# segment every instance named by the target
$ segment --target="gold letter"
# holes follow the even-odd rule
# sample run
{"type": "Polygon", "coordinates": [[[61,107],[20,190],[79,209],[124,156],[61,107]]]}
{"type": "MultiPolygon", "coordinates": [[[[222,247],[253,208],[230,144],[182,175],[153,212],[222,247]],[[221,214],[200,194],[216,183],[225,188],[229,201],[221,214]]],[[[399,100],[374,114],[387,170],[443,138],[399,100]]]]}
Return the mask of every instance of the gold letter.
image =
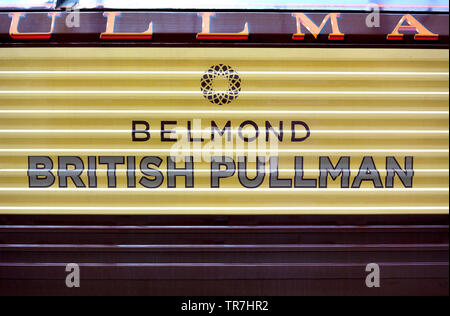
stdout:
{"type": "Polygon", "coordinates": [[[402,18],[392,33],[388,35],[387,40],[403,40],[405,34],[401,34],[400,31],[405,32],[416,32],[414,40],[438,40],[439,36],[438,34],[435,34],[430,31],[422,24],[415,18],[412,15],[408,14],[402,17],[402,18]],[[406,21],[409,25],[403,25],[406,21]]]}
{"type": "Polygon", "coordinates": [[[317,26],[306,14],[300,13],[293,13],[293,17],[297,18],[296,19],[297,25],[297,33],[293,35],[293,40],[304,40],[305,36],[301,29],[301,25],[304,25],[307,30],[317,39],[320,34],[327,24],[330,19],[331,21],[332,29],[332,33],[329,34],[329,40],[344,40],[344,34],[340,32],[338,22],[338,18],[340,18],[340,13],[332,13],[327,15],[323,20],[321,25],[317,26]]]}
{"type": "Polygon", "coordinates": [[[114,33],[116,17],[122,14],[119,12],[105,12],[103,16],[107,17],[107,21],[106,32],[102,33],[100,36],[101,39],[152,39],[153,31],[153,25],[152,21],[149,25],[149,27],[146,32],[140,33],[114,33]]]}
{"type": "Polygon", "coordinates": [[[35,33],[20,33],[18,30],[19,22],[21,18],[26,16],[26,14],[22,12],[9,13],[9,16],[12,20],[10,27],[10,36],[14,39],[50,39],[54,30],[55,21],[56,17],[58,17],[62,14],[57,12],[48,13],[48,16],[52,19],[49,33],[41,33],[43,32],[35,33]]]}
{"type": "Polygon", "coordinates": [[[215,12],[201,12],[203,13],[198,13],[198,17],[202,17],[202,32],[197,34],[197,39],[224,39],[245,40],[249,38],[249,32],[248,23],[245,23],[244,30],[239,33],[210,33],[210,29],[211,17],[215,16],[215,12]]]}

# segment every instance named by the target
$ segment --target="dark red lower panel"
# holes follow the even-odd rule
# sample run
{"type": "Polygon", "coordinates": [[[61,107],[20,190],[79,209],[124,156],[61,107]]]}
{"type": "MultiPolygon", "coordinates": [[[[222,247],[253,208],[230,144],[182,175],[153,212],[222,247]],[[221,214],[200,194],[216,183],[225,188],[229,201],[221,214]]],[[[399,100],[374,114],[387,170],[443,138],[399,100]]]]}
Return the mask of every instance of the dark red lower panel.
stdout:
{"type": "Polygon", "coordinates": [[[448,272],[448,216],[0,216],[0,295],[209,295],[398,295],[449,295],[448,272]],[[65,286],[65,266],[69,263],[78,263],[81,270],[81,289],[70,289],[65,286]],[[370,289],[365,286],[366,273],[365,268],[368,263],[378,263],[381,269],[381,288],[370,289]]]}

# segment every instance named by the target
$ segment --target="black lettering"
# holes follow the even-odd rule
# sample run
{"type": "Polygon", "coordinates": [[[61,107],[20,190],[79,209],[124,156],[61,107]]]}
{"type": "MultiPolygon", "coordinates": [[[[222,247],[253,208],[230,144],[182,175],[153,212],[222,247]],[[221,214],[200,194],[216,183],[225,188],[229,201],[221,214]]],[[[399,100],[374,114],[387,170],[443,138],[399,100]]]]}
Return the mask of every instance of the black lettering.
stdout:
{"type": "Polygon", "coordinates": [[[292,136],[291,141],[294,142],[302,142],[309,138],[311,134],[309,126],[304,122],[302,121],[293,121],[291,124],[291,128],[292,136]],[[307,133],[305,137],[296,138],[296,126],[298,125],[303,126],[305,129],[307,133]]]}
{"type": "Polygon", "coordinates": [[[29,188],[47,188],[52,186],[55,181],[55,177],[51,171],[53,168],[53,162],[51,158],[43,156],[28,156],[28,168],[29,188]]]}
{"type": "Polygon", "coordinates": [[[248,120],[244,122],[239,126],[238,132],[241,139],[248,143],[257,140],[259,136],[259,129],[258,125],[255,122],[248,120]],[[242,130],[248,125],[251,125],[255,130],[256,134],[254,137],[248,138],[250,137],[246,137],[242,134],[242,130]]]}
{"type": "Polygon", "coordinates": [[[132,141],[135,142],[139,142],[148,141],[150,138],[151,137],[149,132],[150,128],[150,126],[148,122],[146,121],[132,121],[132,141]],[[145,129],[138,130],[136,126],[141,125],[145,126],[145,129]],[[138,134],[143,134],[146,136],[142,137],[138,137],[136,135],[138,134]]]}
{"type": "Polygon", "coordinates": [[[225,126],[223,130],[220,130],[216,123],[213,121],[211,121],[211,140],[214,140],[215,138],[215,131],[217,131],[220,136],[222,136],[226,133],[224,132],[228,132],[228,141],[230,141],[232,140],[231,127],[231,121],[228,121],[225,126]]]}
{"type": "Polygon", "coordinates": [[[173,130],[166,130],[166,125],[176,125],[177,123],[177,121],[162,121],[161,124],[161,141],[164,142],[177,142],[177,139],[169,138],[171,137],[166,137],[166,134],[173,134],[176,132],[173,130]]]}

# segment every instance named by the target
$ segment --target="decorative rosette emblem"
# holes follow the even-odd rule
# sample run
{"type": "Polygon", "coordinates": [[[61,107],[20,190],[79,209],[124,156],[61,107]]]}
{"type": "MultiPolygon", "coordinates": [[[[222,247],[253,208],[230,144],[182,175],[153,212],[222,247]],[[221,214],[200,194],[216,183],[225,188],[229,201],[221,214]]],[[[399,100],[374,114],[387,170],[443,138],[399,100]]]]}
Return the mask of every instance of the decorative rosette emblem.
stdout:
{"type": "Polygon", "coordinates": [[[205,98],[213,104],[222,105],[229,104],[237,98],[241,90],[241,79],[236,71],[232,67],[222,64],[211,66],[201,78],[201,90],[205,98]]]}

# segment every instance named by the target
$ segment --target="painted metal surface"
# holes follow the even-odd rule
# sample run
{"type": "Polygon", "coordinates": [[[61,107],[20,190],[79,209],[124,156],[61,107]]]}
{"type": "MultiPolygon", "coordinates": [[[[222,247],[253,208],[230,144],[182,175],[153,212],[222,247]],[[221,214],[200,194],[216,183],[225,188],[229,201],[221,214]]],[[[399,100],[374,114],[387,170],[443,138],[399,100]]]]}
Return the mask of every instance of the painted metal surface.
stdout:
{"type": "Polygon", "coordinates": [[[225,296],[307,295],[448,295],[448,215],[315,216],[88,216],[71,215],[59,216],[22,216],[0,215],[0,295],[182,295],[225,296]],[[65,263],[79,262],[82,278],[80,288],[67,288],[65,284],[65,263]],[[367,288],[365,267],[370,261],[381,264],[381,288],[367,288]]]}
{"type": "Polygon", "coordinates": [[[448,214],[449,157],[448,136],[448,50],[321,49],[145,48],[3,48],[0,54],[0,214],[228,214],[274,215],[293,214],[448,214]],[[218,185],[214,185],[211,157],[224,155],[234,160],[235,172],[221,177],[216,169],[218,185]],[[335,166],[349,157],[348,185],[338,176],[335,181],[325,169],[327,159],[335,166]],[[220,131],[230,122],[232,145],[228,147],[227,133],[214,133],[227,154],[217,155],[210,145],[213,121],[220,131]],[[242,180],[255,178],[258,165],[249,158],[266,156],[266,164],[258,171],[266,177],[257,187],[251,188],[242,180]],[[275,140],[270,148],[265,137],[278,131],[283,121],[284,138],[275,140]],[[183,160],[169,167],[168,156],[194,157],[192,167],[183,160]],[[161,158],[160,166],[152,165],[153,173],[141,161],[148,156],[161,158]],[[174,176],[175,168],[188,168],[187,176],[174,176]],[[257,140],[239,143],[239,139],[254,139],[257,127],[260,132],[257,140]],[[53,163],[51,170],[42,171],[48,161],[53,163]],[[238,163],[240,157],[248,157],[247,165],[238,163]],[[295,157],[303,157],[303,169],[296,161],[295,157]],[[270,157],[278,157],[277,163],[269,165],[270,157]],[[163,181],[156,186],[154,180],[162,177],[163,181]],[[298,125],[292,130],[292,122],[304,122],[298,125]],[[176,134],[181,138],[177,141],[171,141],[176,134]],[[219,71],[216,65],[228,65],[219,71]],[[55,180],[45,183],[46,176],[55,180]],[[392,169],[394,159],[399,166],[392,169]],[[274,129],[268,129],[267,121],[274,129]]]}
{"type": "Polygon", "coordinates": [[[339,1],[323,0],[315,3],[310,1],[288,0],[250,0],[246,1],[236,0],[218,0],[214,1],[199,0],[190,3],[180,0],[152,1],[140,0],[125,1],[119,0],[39,0],[0,0],[0,8],[43,9],[71,7],[75,5],[81,9],[89,9],[93,8],[100,9],[180,9],[211,9],[242,10],[293,10],[297,9],[308,10],[350,10],[354,11],[369,10],[376,7],[384,11],[397,11],[448,12],[449,4],[448,0],[416,0],[412,1],[394,0],[373,1],[365,0],[345,0],[339,1]]]}
{"type": "Polygon", "coordinates": [[[0,45],[17,47],[72,46],[106,46],[173,47],[177,46],[198,47],[268,47],[295,48],[332,46],[336,47],[419,48],[448,49],[449,35],[449,14],[422,14],[381,13],[375,18],[367,13],[345,12],[321,13],[308,13],[300,10],[295,12],[185,12],[176,11],[160,12],[138,11],[103,11],[85,12],[74,11],[54,12],[0,12],[0,45]]]}

